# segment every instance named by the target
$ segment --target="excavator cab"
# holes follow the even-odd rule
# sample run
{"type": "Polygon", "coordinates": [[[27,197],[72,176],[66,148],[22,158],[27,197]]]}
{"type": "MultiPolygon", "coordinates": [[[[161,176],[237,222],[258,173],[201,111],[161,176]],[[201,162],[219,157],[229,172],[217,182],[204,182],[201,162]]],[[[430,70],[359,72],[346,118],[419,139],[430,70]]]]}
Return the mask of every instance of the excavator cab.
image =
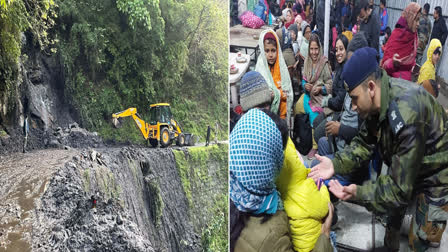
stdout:
{"type": "Polygon", "coordinates": [[[179,124],[174,119],[170,108],[170,104],[166,103],[158,103],[156,104],[151,104],[149,112],[149,123],[145,122],[138,114],[136,108],[130,108],[121,112],[112,114],[114,125],[117,125],[118,118],[132,116],[137,125],[144,137],[153,147],[157,147],[159,141],[163,148],[171,145],[172,141],[176,141],[177,146],[181,146],[185,145],[185,138],[191,136],[191,134],[184,134],[179,124]]]}

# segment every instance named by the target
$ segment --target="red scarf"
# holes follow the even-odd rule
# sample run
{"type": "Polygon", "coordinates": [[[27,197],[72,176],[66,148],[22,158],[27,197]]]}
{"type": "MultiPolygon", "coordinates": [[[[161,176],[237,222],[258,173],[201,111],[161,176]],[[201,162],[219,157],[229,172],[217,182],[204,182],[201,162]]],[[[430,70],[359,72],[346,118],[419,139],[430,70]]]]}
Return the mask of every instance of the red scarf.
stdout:
{"type": "MultiPolygon", "coordinates": [[[[417,32],[414,33],[409,30],[405,24],[405,27],[396,27],[393,31],[390,37],[385,45],[384,52],[384,56],[381,62],[381,66],[387,60],[393,58],[394,54],[399,54],[399,59],[403,59],[401,66],[402,65],[409,65],[414,63],[416,54],[417,46],[418,41],[417,32]]],[[[398,24],[399,23],[403,24],[407,21],[401,22],[404,20],[399,20],[398,24]]],[[[404,17],[399,17],[401,19],[404,17]]]]}

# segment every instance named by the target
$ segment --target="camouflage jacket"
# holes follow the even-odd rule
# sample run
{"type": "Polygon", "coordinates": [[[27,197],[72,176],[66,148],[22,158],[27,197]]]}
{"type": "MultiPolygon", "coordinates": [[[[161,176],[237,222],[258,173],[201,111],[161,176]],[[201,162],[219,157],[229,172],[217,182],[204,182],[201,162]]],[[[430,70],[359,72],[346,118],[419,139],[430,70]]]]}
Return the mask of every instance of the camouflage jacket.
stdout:
{"type": "Polygon", "coordinates": [[[434,199],[448,196],[448,134],[444,134],[448,131],[447,116],[444,109],[434,98],[422,88],[414,83],[400,79],[390,78],[383,72],[381,88],[381,107],[380,114],[368,118],[363,124],[359,133],[345,149],[335,154],[333,162],[336,173],[343,174],[351,173],[363,161],[369,160],[373,151],[377,146],[383,161],[389,167],[387,175],[380,175],[376,182],[369,181],[362,186],[357,186],[357,194],[354,200],[372,211],[383,213],[400,207],[406,207],[415,194],[422,193],[434,199]]]}
{"type": "Polygon", "coordinates": [[[431,33],[432,26],[429,18],[428,15],[422,15],[420,19],[418,31],[418,50],[417,48],[418,53],[422,54],[424,51],[429,40],[431,33]]]}

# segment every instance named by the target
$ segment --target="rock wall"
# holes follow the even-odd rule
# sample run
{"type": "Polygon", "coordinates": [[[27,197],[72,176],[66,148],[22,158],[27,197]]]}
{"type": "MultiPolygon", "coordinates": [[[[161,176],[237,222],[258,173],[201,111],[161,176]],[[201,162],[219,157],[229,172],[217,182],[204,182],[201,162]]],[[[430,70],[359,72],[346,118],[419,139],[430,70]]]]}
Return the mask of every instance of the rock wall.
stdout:
{"type": "MultiPolygon", "coordinates": [[[[122,251],[200,251],[205,246],[203,234],[217,214],[213,207],[218,198],[227,200],[227,145],[217,145],[213,147],[180,148],[175,151],[171,148],[163,149],[137,148],[128,147],[122,148],[102,148],[83,152],[76,156],[54,175],[42,198],[37,202],[33,225],[32,242],[32,249],[36,251],[71,250],[122,251]],[[179,167],[177,159],[182,157],[188,166],[179,167]],[[200,153],[203,159],[190,159],[200,153]],[[196,168],[190,170],[190,163],[196,168]]],[[[227,220],[219,224],[225,229],[227,235],[227,220]]]]}

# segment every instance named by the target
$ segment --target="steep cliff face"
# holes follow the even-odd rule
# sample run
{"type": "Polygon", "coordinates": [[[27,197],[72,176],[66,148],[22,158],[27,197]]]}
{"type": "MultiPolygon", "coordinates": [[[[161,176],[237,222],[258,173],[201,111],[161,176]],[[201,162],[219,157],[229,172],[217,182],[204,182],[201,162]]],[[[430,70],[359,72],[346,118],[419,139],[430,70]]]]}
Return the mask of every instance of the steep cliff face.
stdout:
{"type": "Polygon", "coordinates": [[[0,147],[0,154],[21,151],[24,137],[23,128],[25,116],[29,116],[30,130],[28,142],[29,149],[41,149],[47,146],[49,138],[57,127],[66,127],[70,124],[78,120],[77,112],[70,107],[64,94],[65,83],[63,70],[59,58],[59,54],[48,55],[33,46],[31,41],[22,34],[22,55],[19,59],[17,67],[18,71],[18,77],[15,83],[11,85],[8,92],[0,95],[0,147]]]}
{"type": "MultiPolygon", "coordinates": [[[[200,251],[216,246],[216,240],[227,241],[227,210],[225,206],[219,206],[219,211],[213,206],[227,201],[227,145],[216,145],[207,147],[155,149],[130,147],[118,148],[99,148],[92,150],[77,151],[47,150],[65,153],[73,158],[57,170],[50,165],[37,169],[41,175],[32,179],[38,183],[21,179],[28,186],[27,191],[35,192],[32,197],[11,192],[6,189],[4,196],[13,212],[0,212],[6,223],[0,223],[0,250],[22,248],[14,251],[94,250],[123,251],[200,251]],[[27,198],[31,203],[28,209],[21,208],[19,203],[27,198]],[[182,157],[184,166],[180,168],[179,161],[182,157]],[[215,230],[222,230],[218,235],[215,230]]],[[[18,191],[12,182],[8,189],[18,191]]],[[[23,158],[24,162],[31,162],[34,158],[23,158]]],[[[0,172],[7,171],[0,166],[0,172]]]]}

